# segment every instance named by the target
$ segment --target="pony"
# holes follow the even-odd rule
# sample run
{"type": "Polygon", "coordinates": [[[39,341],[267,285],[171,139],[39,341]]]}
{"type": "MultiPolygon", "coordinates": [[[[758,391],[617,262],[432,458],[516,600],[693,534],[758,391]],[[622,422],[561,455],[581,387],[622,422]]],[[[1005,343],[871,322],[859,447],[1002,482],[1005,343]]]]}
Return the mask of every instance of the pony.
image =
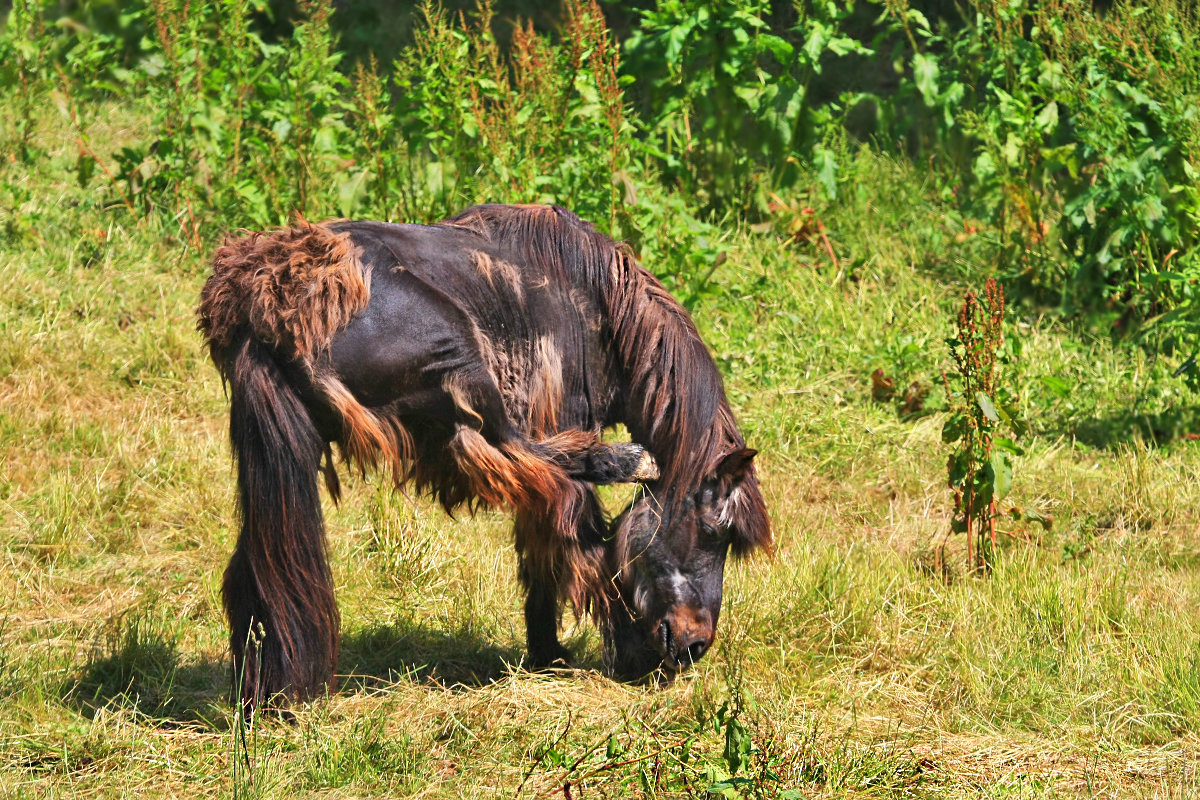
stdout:
{"type": "Polygon", "coordinates": [[[330,690],[336,667],[340,622],[326,552],[318,479],[336,503],[342,492],[333,447],[351,468],[389,472],[394,482],[433,496],[447,510],[507,507],[515,512],[514,538],[524,602],[529,667],[544,668],[571,658],[557,636],[563,603],[594,619],[603,634],[605,669],[622,680],[674,674],[701,658],[715,639],[727,556],[771,547],[770,528],[750,449],[739,432],[718,371],[689,314],[627,248],[559,206],[482,205],[432,226],[358,221],[311,223],[230,238],[218,249],[198,307],[198,325],[230,399],[230,438],[236,469],[240,531],[222,586],[236,690],[248,706],[305,701],[330,690]],[[614,521],[607,518],[594,486],[621,481],[640,482],[644,490],[614,521]],[[601,432],[620,422],[633,441],[605,445],[601,432]]]}

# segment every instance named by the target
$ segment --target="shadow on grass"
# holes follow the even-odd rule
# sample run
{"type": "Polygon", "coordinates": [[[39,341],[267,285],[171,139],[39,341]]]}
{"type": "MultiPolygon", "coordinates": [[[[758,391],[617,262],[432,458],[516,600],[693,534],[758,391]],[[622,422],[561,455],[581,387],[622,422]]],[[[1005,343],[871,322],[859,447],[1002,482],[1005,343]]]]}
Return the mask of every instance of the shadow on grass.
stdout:
{"type": "Polygon", "coordinates": [[[377,687],[406,680],[422,683],[431,682],[444,686],[480,686],[496,681],[516,669],[522,657],[520,649],[500,647],[471,630],[449,633],[424,626],[419,623],[406,622],[394,625],[377,625],[343,635],[339,658],[340,690],[344,692],[377,687]]]}
{"type": "Polygon", "coordinates": [[[72,678],[61,685],[60,693],[65,703],[89,718],[94,718],[99,710],[112,707],[132,709],[163,727],[187,726],[218,730],[228,728],[228,673],[224,661],[202,660],[196,663],[183,663],[176,635],[157,619],[144,615],[131,615],[115,620],[96,644],[88,661],[72,674],[72,678]]]}
{"type": "Polygon", "coordinates": [[[1154,446],[1163,446],[1175,441],[1188,440],[1200,437],[1200,408],[1195,407],[1169,409],[1158,413],[1141,413],[1125,410],[1111,414],[1068,422],[1063,428],[1081,443],[1097,449],[1110,449],[1139,440],[1154,446]]]}
{"type": "Polygon", "coordinates": [[[519,669],[524,655],[522,649],[497,645],[478,632],[467,629],[449,633],[426,626],[417,621],[405,621],[397,624],[373,626],[343,635],[339,658],[340,691],[347,692],[363,688],[374,688],[406,680],[422,683],[435,683],[441,686],[482,686],[496,681],[519,669]]]}
{"type": "MultiPolygon", "coordinates": [[[[523,647],[503,646],[497,644],[484,632],[465,627],[453,632],[436,629],[416,619],[404,619],[392,624],[372,626],[343,635],[339,659],[340,691],[347,692],[362,688],[373,688],[405,681],[436,684],[443,687],[474,687],[487,685],[525,668],[526,654],[523,647]]],[[[575,656],[571,665],[579,669],[600,671],[603,665],[587,642],[588,634],[582,634],[565,643],[575,656]]]]}
{"type": "MultiPolygon", "coordinates": [[[[103,708],[132,709],[161,727],[196,727],[211,730],[228,730],[232,716],[229,663],[223,659],[186,663],[175,634],[155,618],[144,615],[132,615],[116,619],[97,643],[90,658],[58,689],[64,703],[91,719],[103,708]]],[[[344,634],[340,648],[338,692],[347,693],[385,687],[403,681],[447,687],[479,687],[495,682],[522,668],[524,649],[497,645],[482,634],[466,628],[449,634],[410,619],[391,625],[378,625],[344,634]]],[[[587,669],[600,668],[587,657],[578,666],[587,669]]]]}

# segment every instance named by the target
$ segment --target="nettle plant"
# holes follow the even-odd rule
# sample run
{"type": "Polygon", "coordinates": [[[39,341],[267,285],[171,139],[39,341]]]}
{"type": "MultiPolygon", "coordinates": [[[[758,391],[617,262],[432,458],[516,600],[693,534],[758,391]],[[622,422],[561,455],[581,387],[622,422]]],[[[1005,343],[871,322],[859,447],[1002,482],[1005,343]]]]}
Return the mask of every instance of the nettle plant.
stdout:
{"type": "Polygon", "coordinates": [[[1016,411],[1016,394],[1003,381],[999,367],[1013,364],[1021,351],[1019,338],[1004,339],[1003,330],[1005,303],[1003,288],[992,278],[988,278],[982,299],[974,292],[968,292],[957,315],[955,335],[947,339],[954,369],[942,375],[950,415],[941,431],[944,443],[955,445],[947,460],[948,483],[953,493],[954,507],[950,532],[966,534],[968,570],[988,575],[993,567],[996,550],[996,522],[1003,517],[1038,523],[1048,530],[1051,520],[1035,511],[1014,506],[1002,511],[999,505],[1011,492],[1014,470],[1013,459],[1024,453],[1014,440],[1026,430],[1016,411]]]}

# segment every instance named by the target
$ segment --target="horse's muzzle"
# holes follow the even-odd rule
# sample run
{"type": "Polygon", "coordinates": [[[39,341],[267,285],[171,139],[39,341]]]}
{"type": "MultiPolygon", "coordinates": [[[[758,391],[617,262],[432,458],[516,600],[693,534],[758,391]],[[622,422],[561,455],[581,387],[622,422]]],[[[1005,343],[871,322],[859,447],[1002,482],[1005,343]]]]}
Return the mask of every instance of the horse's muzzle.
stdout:
{"type": "Polygon", "coordinates": [[[705,609],[696,609],[688,607],[677,607],[662,618],[657,624],[653,634],[653,641],[663,658],[663,667],[674,672],[685,669],[698,661],[710,648],[714,638],[714,627],[712,623],[712,615],[705,609]]]}

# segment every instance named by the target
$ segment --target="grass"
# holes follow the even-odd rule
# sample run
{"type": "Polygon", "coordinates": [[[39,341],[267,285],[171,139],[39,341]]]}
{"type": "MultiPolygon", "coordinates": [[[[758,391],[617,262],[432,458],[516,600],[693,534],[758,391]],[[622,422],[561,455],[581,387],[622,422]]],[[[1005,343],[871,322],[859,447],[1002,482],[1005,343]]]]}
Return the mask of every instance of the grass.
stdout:
{"type": "MultiPolygon", "coordinates": [[[[233,478],[226,440],[226,398],[194,332],[193,309],[207,264],[176,232],[107,208],[101,189],[75,183],[72,138],[50,102],[35,135],[42,157],[0,165],[0,709],[0,797],[704,796],[710,787],[729,796],[832,798],[1188,798],[1200,792],[1200,463],[1188,397],[1169,377],[1169,367],[1112,344],[1104,333],[1018,307],[1009,330],[1026,348],[1015,380],[1033,427],[1016,470],[1015,501],[1054,514],[1052,532],[1013,531],[990,580],[934,575],[928,566],[950,520],[938,413],[907,420],[871,397],[871,371],[937,388],[951,311],[987,264],[911,167],[864,152],[847,169],[859,177],[838,203],[797,196],[824,221],[839,261],[835,268],[821,240],[730,230],[717,294],[700,300],[695,315],[720,363],[750,443],[759,448],[778,554],[729,567],[719,644],[694,671],[663,690],[617,684],[599,675],[599,637],[586,625],[566,624],[582,668],[548,676],[521,671],[523,629],[507,518],[499,513],[453,522],[423,500],[388,494],[373,480],[350,478],[345,502],[327,515],[343,622],[340,692],[296,711],[291,724],[262,718],[247,733],[228,702],[225,634],[217,582],[233,543],[233,478]]],[[[118,146],[143,120],[139,109],[113,104],[91,138],[118,146]]],[[[951,565],[961,564],[961,542],[949,542],[951,565]]]]}

